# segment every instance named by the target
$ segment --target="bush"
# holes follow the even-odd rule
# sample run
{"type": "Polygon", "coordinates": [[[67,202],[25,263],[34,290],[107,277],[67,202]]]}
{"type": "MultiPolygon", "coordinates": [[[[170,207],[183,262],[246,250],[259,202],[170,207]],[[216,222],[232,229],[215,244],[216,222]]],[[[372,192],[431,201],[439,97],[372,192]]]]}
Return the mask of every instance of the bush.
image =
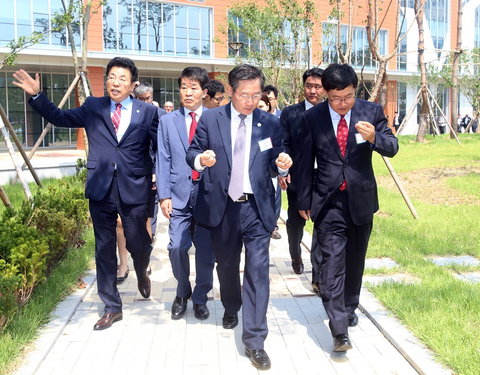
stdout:
{"type": "Polygon", "coordinates": [[[83,180],[78,178],[66,178],[57,182],[51,186],[38,190],[31,201],[24,202],[19,210],[9,209],[3,212],[0,224],[0,332],[10,319],[29,298],[34,289],[64,257],[68,248],[75,247],[79,242],[88,222],[88,204],[83,195],[83,180]]]}

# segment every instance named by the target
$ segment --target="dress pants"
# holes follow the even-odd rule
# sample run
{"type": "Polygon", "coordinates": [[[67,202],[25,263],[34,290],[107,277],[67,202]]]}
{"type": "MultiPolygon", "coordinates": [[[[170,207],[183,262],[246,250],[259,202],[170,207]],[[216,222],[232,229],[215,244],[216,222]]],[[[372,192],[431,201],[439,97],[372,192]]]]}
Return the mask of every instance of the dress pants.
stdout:
{"type": "MultiPolygon", "coordinates": [[[[305,220],[300,215],[297,208],[296,201],[297,193],[293,190],[289,188],[287,190],[288,208],[287,212],[288,216],[286,223],[286,227],[288,239],[290,256],[292,260],[301,258],[301,244],[305,224],[305,220]]],[[[312,266],[312,283],[316,283],[320,282],[320,275],[321,253],[317,245],[317,236],[316,231],[313,231],[310,258],[312,266]]]]}
{"type": "Polygon", "coordinates": [[[348,191],[337,191],[315,221],[315,230],[317,234],[318,244],[322,254],[320,290],[324,307],[329,318],[329,324],[332,335],[348,334],[348,314],[353,312],[358,306],[366,253],[372,228],[372,222],[362,225],[354,225],[351,219],[348,206],[348,191]]]}
{"type": "Polygon", "coordinates": [[[176,295],[181,298],[188,298],[192,296],[192,300],[194,304],[205,304],[207,301],[207,294],[212,289],[213,283],[213,277],[214,259],[211,247],[210,240],[209,230],[200,226],[196,226],[193,217],[193,209],[198,190],[198,182],[193,182],[189,200],[185,208],[179,209],[173,208],[173,212],[170,218],[169,229],[170,242],[167,247],[172,269],[174,276],[177,281],[177,290],[176,295]],[[189,280],[190,272],[190,265],[188,252],[192,245],[192,239],[195,246],[196,280],[196,285],[192,295],[192,288],[189,280]]]}
{"type": "Polygon", "coordinates": [[[245,248],[245,263],[243,283],[243,329],[242,340],[246,347],[253,350],[263,349],[265,339],[268,333],[266,314],[268,306],[269,294],[269,256],[270,232],[266,230],[260,218],[257,206],[253,198],[241,203],[235,202],[228,198],[225,214],[218,226],[211,229],[212,246],[217,262],[217,272],[220,284],[221,299],[226,313],[237,313],[242,305],[242,299],[239,268],[242,249],[242,244],[245,248]]]}
{"type": "Polygon", "coordinates": [[[117,313],[122,311],[122,303],[116,284],[117,272],[116,237],[117,216],[120,215],[123,225],[127,249],[131,254],[137,275],[146,273],[152,248],[151,239],[146,229],[147,213],[147,196],[144,204],[133,205],[123,203],[118,192],[117,178],[114,177],[105,198],[100,201],[89,200],[89,205],[95,236],[95,253],[98,293],[105,306],[105,313],[117,313]]]}

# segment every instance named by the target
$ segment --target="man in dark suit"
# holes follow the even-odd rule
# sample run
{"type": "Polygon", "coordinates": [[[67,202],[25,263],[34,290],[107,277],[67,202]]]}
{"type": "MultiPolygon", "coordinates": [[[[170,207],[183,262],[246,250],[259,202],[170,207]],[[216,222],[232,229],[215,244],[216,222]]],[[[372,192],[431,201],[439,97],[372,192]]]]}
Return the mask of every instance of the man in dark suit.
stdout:
{"type": "Polygon", "coordinates": [[[87,166],[86,196],[89,200],[89,206],[95,234],[95,251],[98,293],[105,305],[104,314],[94,327],[94,331],[108,328],[115,322],[122,319],[122,302],[116,284],[117,259],[116,254],[116,230],[117,216],[120,215],[123,224],[127,248],[131,253],[138,281],[138,288],[144,299],[150,296],[151,284],[147,272],[152,247],[151,239],[146,229],[148,192],[150,188],[153,163],[149,151],[151,146],[156,151],[156,135],[158,124],[157,109],[153,106],[130,97],[138,78],[138,71],[131,59],[116,57],[109,62],[106,69],[106,89],[108,96],[102,97],[89,97],[81,107],[68,110],[59,110],[40,90],[40,82],[38,72],[34,81],[23,69],[14,73],[15,85],[22,88],[27,94],[32,95],[29,104],[48,121],[57,126],[78,128],[85,127],[89,141],[89,152],[87,166]]]}
{"type": "Polygon", "coordinates": [[[220,283],[221,298],[224,308],[223,325],[224,329],[233,329],[238,323],[238,312],[242,304],[242,299],[239,269],[242,245],[246,247],[243,287],[243,339],[246,354],[254,366],[260,369],[270,369],[270,360],[264,349],[264,341],[268,332],[266,317],[269,295],[269,251],[270,235],[276,224],[275,213],[275,192],[270,178],[282,173],[286,175],[291,165],[291,158],[283,152],[281,128],[276,117],[257,109],[265,79],[263,73],[254,66],[243,64],[234,68],[228,75],[232,99],[230,104],[205,112],[200,121],[196,134],[187,154],[187,160],[190,166],[203,173],[194,213],[197,221],[203,225],[210,227],[213,251],[218,264],[217,271],[220,283]]]}
{"type": "Polygon", "coordinates": [[[170,241],[168,245],[169,256],[173,272],[177,282],[177,290],[176,297],[172,305],[171,318],[175,320],[180,319],[186,311],[188,298],[192,297],[195,317],[201,320],[207,319],[209,315],[207,304],[207,294],[212,289],[214,260],[210,243],[210,235],[207,229],[194,224],[193,211],[198,190],[200,175],[197,171],[192,171],[186,161],[186,153],[193,137],[198,123],[205,110],[201,104],[207,91],[205,87],[209,80],[207,71],[199,67],[187,67],[182,71],[178,80],[181,104],[181,108],[162,117],[160,123],[158,134],[157,174],[158,178],[157,185],[162,213],[170,220],[169,227],[170,241]],[[190,271],[190,265],[188,252],[192,244],[192,236],[195,248],[196,284],[192,295],[192,290],[189,279],[190,271]]]}
{"type": "MultiPolygon", "coordinates": [[[[280,122],[283,129],[283,139],[285,147],[285,151],[291,156],[294,163],[286,178],[280,177],[280,183],[283,189],[287,188],[288,208],[288,217],[286,224],[290,254],[292,262],[292,269],[297,274],[302,274],[304,270],[304,266],[301,256],[301,243],[305,224],[305,220],[300,216],[296,204],[296,193],[297,189],[296,185],[304,183],[296,178],[296,172],[297,166],[295,162],[295,156],[297,152],[297,148],[302,145],[303,140],[299,138],[299,134],[301,119],[305,112],[322,101],[325,95],[322,85],[321,80],[323,69],[317,68],[313,68],[304,72],[303,77],[304,94],[305,100],[293,105],[284,108],[280,117],[280,122]]],[[[316,243],[316,234],[314,233],[312,239],[311,252],[312,274],[312,285],[315,293],[319,293],[319,269],[321,254],[318,254],[316,243]]]]}
{"type": "Polygon", "coordinates": [[[378,209],[377,188],[371,161],[373,150],[386,157],[392,157],[398,152],[398,141],[387,125],[387,121],[380,105],[355,98],[358,79],[354,69],[346,64],[332,64],[324,70],[321,78],[323,87],[329,100],[319,104],[305,113],[301,131],[304,142],[297,155],[297,178],[305,182],[297,187],[297,206],[302,217],[306,220],[312,218],[319,248],[322,254],[320,290],[322,300],[328,316],[330,329],[334,339],[334,351],[342,352],[352,348],[348,335],[348,327],[355,326],[359,321],[354,311],[358,306],[366,252],[372,227],[373,215],[378,209]],[[314,161],[318,167],[314,173],[314,161]]]}

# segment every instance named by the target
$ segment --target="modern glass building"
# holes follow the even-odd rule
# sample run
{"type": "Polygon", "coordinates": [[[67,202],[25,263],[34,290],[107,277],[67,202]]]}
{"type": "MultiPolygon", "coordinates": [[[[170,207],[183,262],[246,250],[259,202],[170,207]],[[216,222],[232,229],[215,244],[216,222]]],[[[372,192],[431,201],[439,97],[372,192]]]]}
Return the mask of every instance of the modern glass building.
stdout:
{"type": "MultiPolygon", "coordinates": [[[[228,42],[244,42],[238,56],[243,57],[247,48],[257,48],[243,35],[228,30],[229,7],[236,1],[214,0],[105,0],[101,6],[101,0],[93,0],[93,10],[88,31],[88,72],[94,95],[101,96],[104,91],[104,67],[111,58],[118,55],[132,57],[140,71],[140,80],[152,83],[154,90],[154,99],[161,104],[168,100],[178,105],[176,77],[183,68],[192,65],[202,66],[214,76],[221,76],[230,70],[235,63],[235,54],[228,46],[228,42]]],[[[74,77],[70,45],[71,39],[79,51],[83,37],[81,22],[71,24],[72,36],[67,29],[52,29],[57,15],[63,11],[61,0],[0,0],[0,59],[9,51],[8,43],[36,32],[45,34],[41,42],[20,52],[16,67],[4,67],[0,72],[0,104],[5,108],[19,138],[27,148],[32,147],[47,123],[30,109],[23,91],[12,85],[12,72],[19,68],[41,75],[43,89],[54,102],[58,103],[74,77]]],[[[400,44],[399,55],[389,62],[385,94],[382,102],[388,115],[397,110],[403,115],[412,104],[418,88],[412,83],[411,77],[417,74],[417,26],[409,27],[414,20],[413,0],[403,0],[398,8],[390,8],[383,19],[378,36],[380,53],[388,53],[393,45],[397,29],[405,35],[400,44]],[[397,12],[404,21],[397,24],[397,12]]],[[[440,67],[446,63],[449,52],[455,44],[458,2],[451,0],[426,0],[425,12],[426,57],[430,64],[440,67]]],[[[331,20],[332,8],[328,0],[315,0],[317,12],[312,41],[305,42],[302,58],[306,66],[323,66],[337,61],[336,42],[337,23],[331,20]]],[[[369,51],[365,26],[367,0],[361,0],[353,18],[352,65],[365,76],[367,87],[374,77],[377,65],[369,51]]],[[[463,30],[473,30],[464,33],[463,48],[470,49],[480,47],[480,0],[463,0],[463,30]]],[[[76,130],[54,128],[41,147],[78,147],[82,141],[76,130]]],[[[440,85],[434,89],[445,110],[449,112],[449,90],[440,85]]],[[[340,43],[345,48],[348,31],[348,16],[346,10],[340,26],[340,43]]],[[[417,116],[413,116],[406,132],[415,132],[417,116]]],[[[66,103],[65,109],[78,104],[73,93],[66,103]]],[[[463,115],[470,107],[466,100],[462,98],[460,111],[463,115]]],[[[236,18],[235,23],[240,25],[243,21],[236,18]]],[[[287,21],[284,26],[288,33],[289,26],[287,21]]]]}

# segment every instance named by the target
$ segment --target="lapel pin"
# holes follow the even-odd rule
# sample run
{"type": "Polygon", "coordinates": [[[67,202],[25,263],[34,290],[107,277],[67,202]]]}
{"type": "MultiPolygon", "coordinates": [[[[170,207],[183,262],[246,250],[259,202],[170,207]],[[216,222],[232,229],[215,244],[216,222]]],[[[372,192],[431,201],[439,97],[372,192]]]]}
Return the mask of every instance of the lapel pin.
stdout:
{"type": "Polygon", "coordinates": [[[263,125],[261,123],[257,123],[257,127],[261,127],[263,125]]]}
{"type": "Polygon", "coordinates": [[[135,111],[138,113],[140,113],[140,110],[138,109],[135,111]]]}

